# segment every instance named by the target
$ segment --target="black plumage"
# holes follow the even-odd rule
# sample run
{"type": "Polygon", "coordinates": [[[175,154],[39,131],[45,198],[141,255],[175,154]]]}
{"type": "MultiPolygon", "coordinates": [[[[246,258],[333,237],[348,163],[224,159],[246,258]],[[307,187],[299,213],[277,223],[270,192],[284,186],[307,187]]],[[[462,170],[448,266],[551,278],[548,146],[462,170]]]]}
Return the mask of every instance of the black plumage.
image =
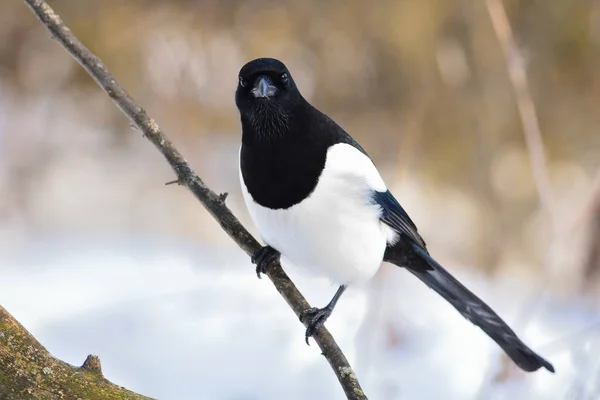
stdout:
{"type": "Polygon", "coordinates": [[[316,186],[325,164],[327,150],[336,143],[348,143],[366,153],[353,138],[332,120],[311,105],[302,97],[286,67],[277,60],[265,58],[256,60],[244,66],[240,72],[240,79],[249,83],[245,85],[239,84],[236,93],[236,103],[241,112],[242,132],[242,145],[240,154],[241,172],[249,192],[258,204],[273,209],[286,209],[298,203],[309,196],[316,186]],[[260,76],[267,76],[275,86],[280,88],[281,96],[276,100],[261,100],[258,104],[252,93],[252,83],[260,76]],[[281,82],[281,74],[288,75],[287,82],[281,82]]]}

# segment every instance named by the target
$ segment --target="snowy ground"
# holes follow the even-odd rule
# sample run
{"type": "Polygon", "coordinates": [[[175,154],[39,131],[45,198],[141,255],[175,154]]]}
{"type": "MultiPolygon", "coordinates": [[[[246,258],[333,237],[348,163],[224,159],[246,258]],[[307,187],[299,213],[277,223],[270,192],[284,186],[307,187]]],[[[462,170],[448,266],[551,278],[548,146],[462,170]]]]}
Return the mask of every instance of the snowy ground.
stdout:
{"type": "MultiPolygon", "coordinates": [[[[153,239],[62,238],[54,241],[42,240],[25,245],[0,261],[0,303],[33,333],[55,356],[79,366],[89,353],[100,355],[105,375],[114,382],[141,393],[167,400],[204,399],[248,400],[255,399],[344,399],[343,394],[316,345],[304,345],[303,328],[266,278],[259,282],[244,254],[234,249],[208,249],[153,239]]],[[[544,371],[515,377],[504,383],[491,381],[500,366],[500,352],[493,342],[410,275],[391,268],[369,286],[348,291],[327,325],[355,368],[363,387],[371,399],[597,399],[600,392],[600,315],[579,303],[544,300],[526,325],[519,317],[532,294],[528,284],[514,281],[488,282],[451,267],[462,280],[491,304],[519,332],[524,340],[555,364],[555,376],[544,371]]],[[[329,283],[292,274],[302,291],[314,305],[324,305],[335,290],[329,283]]]]}

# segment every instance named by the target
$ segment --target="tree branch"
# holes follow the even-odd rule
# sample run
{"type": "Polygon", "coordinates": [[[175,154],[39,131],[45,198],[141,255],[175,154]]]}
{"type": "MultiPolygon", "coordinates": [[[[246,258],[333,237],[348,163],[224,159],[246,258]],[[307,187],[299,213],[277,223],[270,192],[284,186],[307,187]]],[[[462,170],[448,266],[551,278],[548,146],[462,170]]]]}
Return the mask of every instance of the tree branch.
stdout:
{"type": "Polygon", "coordinates": [[[81,367],[76,367],[52,357],[44,347],[0,305],[0,400],[32,399],[48,400],[61,399],[112,400],[151,400],[150,398],[134,393],[111,383],[103,377],[98,357],[89,355],[81,367]]]}
{"type": "Polygon", "coordinates": [[[529,89],[525,65],[514,38],[502,0],[486,0],[485,4],[495,33],[506,61],[508,76],[513,89],[529,156],[533,176],[538,196],[542,207],[549,217],[553,231],[557,229],[555,203],[550,182],[542,137],[534,101],[529,89]]]}
{"type": "MultiPolygon", "coordinates": [[[[223,196],[217,194],[207,187],[163,133],[157,124],[129,95],[118,83],[102,62],[75,37],[50,6],[43,0],[24,0],[57,41],[76,59],[121,110],[144,135],[160,151],[176,173],[178,183],[187,187],[218,222],[227,234],[249,255],[254,254],[261,246],[256,240],[241,224],[225,204],[223,196]]],[[[314,338],[338,379],[348,399],[357,400],[367,399],[354,373],[345,356],[327,329],[322,327],[314,338]]],[[[271,264],[267,271],[267,275],[273,283],[278,291],[298,317],[302,311],[311,307],[278,263],[271,264]]]]}

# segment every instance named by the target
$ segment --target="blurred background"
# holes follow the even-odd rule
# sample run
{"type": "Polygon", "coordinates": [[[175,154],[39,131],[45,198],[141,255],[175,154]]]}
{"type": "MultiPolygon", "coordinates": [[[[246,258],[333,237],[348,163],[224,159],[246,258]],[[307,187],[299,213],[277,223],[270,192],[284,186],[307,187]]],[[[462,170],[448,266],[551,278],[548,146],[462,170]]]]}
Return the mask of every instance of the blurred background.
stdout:
{"type": "MultiPolygon", "coordinates": [[[[287,64],[305,97],[350,132],[372,156],[388,184],[415,221],[435,257],[505,317],[525,341],[555,364],[557,374],[522,374],[503,358],[497,346],[423,285],[396,268],[384,266],[372,282],[349,291],[328,323],[371,399],[596,399],[600,397],[600,131],[600,2],[590,0],[550,1],[538,0],[452,0],[320,1],[152,0],[109,1],[56,0],[49,2],[75,34],[104,61],[118,80],[155,119],[203,179],[216,192],[229,192],[228,205],[254,233],[239,191],[237,162],[241,128],[233,98],[240,66],[259,56],[277,57],[287,64]],[[510,24],[516,47],[503,35],[510,24]]],[[[79,366],[89,352],[100,355],[106,376],[120,385],[162,399],[340,399],[344,396],[317,348],[303,344],[303,329],[269,282],[257,280],[249,260],[184,188],[163,185],[175,177],[168,165],[81,68],[52,38],[21,0],[0,0],[0,302],[58,357],[79,366]]],[[[296,274],[291,266],[289,272],[313,305],[324,305],[336,289],[329,283],[296,274]]]]}

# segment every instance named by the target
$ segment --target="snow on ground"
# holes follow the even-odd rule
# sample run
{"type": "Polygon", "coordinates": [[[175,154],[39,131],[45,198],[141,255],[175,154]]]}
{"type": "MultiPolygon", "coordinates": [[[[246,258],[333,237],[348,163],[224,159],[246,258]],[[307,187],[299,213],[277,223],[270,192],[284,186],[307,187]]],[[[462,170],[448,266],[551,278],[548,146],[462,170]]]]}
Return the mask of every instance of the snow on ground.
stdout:
{"type": "MultiPolygon", "coordinates": [[[[344,399],[343,393],[316,345],[305,346],[302,326],[266,279],[258,280],[244,253],[232,248],[213,249],[149,238],[66,238],[32,242],[0,260],[0,302],[57,357],[79,366],[90,352],[99,355],[107,378],[130,389],[165,400],[208,399],[240,400],[301,399],[344,399]]],[[[470,287],[493,306],[531,346],[553,362],[558,374],[543,372],[519,375],[505,383],[492,381],[500,365],[500,351],[493,342],[410,275],[389,266],[384,275],[366,286],[347,291],[327,325],[354,367],[370,399],[592,399],[600,393],[600,329],[600,315],[579,303],[545,299],[526,325],[518,318],[532,293],[527,283],[507,280],[491,283],[467,271],[450,268],[470,287]]],[[[291,273],[292,277],[313,305],[324,305],[336,289],[326,282],[291,273]]]]}

